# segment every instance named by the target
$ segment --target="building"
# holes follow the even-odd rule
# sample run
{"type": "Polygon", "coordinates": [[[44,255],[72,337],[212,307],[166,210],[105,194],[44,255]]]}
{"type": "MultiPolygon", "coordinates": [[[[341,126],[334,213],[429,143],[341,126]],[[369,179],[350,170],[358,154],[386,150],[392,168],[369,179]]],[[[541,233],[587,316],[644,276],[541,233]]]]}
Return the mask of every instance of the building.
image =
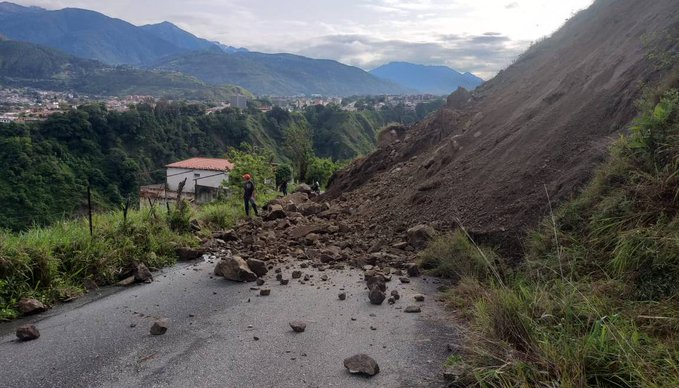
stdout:
{"type": "Polygon", "coordinates": [[[230,104],[232,108],[246,109],[247,107],[247,97],[242,95],[235,95],[230,98],[230,104]]]}
{"type": "Polygon", "coordinates": [[[148,204],[175,202],[179,194],[179,186],[185,182],[181,192],[182,198],[199,204],[210,202],[216,199],[223,190],[223,184],[229,180],[229,172],[233,169],[234,165],[226,159],[210,158],[193,158],[166,165],[166,183],[140,187],[140,203],[143,207],[148,204]]]}

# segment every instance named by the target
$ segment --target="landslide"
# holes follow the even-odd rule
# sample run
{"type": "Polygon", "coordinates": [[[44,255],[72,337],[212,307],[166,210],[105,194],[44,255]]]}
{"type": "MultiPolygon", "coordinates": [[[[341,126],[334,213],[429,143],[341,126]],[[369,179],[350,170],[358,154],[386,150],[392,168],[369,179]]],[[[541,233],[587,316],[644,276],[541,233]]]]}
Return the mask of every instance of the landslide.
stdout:
{"type": "Polygon", "coordinates": [[[478,236],[505,241],[518,241],[529,227],[535,226],[549,211],[548,193],[553,203],[569,198],[589,179],[595,166],[602,161],[612,140],[627,128],[635,116],[634,103],[648,86],[657,84],[676,73],[677,66],[658,66],[654,53],[676,52],[678,48],[679,14],[674,0],[643,2],[632,0],[598,0],[588,9],[577,14],[552,36],[530,48],[512,65],[472,93],[461,89],[449,96],[447,105],[429,118],[404,131],[391,133],[393,141],[335,175],[325,196],[329,199],[340,197],[357,205],[356,217],[368,220],[374,225],[388,225],[399,230],[426,221],[440,229],[454,228],[457,220],[478,236]]]}

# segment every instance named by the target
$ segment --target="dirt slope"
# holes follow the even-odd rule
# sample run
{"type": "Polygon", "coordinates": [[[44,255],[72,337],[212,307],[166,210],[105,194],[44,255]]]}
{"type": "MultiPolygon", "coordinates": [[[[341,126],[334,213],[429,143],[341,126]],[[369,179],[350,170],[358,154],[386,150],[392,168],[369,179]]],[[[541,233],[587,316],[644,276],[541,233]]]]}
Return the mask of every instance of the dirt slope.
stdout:
{"type": "Polygon", "coordinates": [[[679,9],[675,0],[599,0],[588,9],[578,14],[550,38],[531,48],[512,65],[472,94],[460,90],[449,97],[447,106],[433,116],[400,134],[395,142],[381,148],[367,158],[355,162],[334,178],[325,198],[336,198],[342,194],[357,204],[359,216],[370,219],[372,223],[390,225],[398,230],[422,222],[432,222],[440,228],[454,227],[456,218],[481,237],[517,237],[541,220],[548,212],[546,189],[554,202],[572,195],[590,177],[595,165],[602,160],[612,139],[628,127],[635,114],[634,101],[641,95],[644,85],[657,83],[672,72],[668,68],[660,69],[648,57],[651,47],[662,50],[678,48],[679,9]]]}

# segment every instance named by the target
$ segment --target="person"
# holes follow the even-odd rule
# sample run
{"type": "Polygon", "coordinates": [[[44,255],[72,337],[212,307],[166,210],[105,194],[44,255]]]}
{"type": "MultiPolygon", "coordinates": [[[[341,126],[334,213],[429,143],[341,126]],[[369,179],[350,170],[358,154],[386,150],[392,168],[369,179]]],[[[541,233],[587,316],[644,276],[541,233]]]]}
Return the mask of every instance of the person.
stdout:
{"type": "Polygon", "coordinates": [[[312,186],[312,191],[318,194],[320,194],[320,185],[318,181],[315,181],[312,186]]]}
{"type": "Polygon", "coordinates": [[[287,196],[288,194],[288,184],[287,180],[285,180],[281,183],[280,188],[281,193],[282,191],[283,196],[287,196]]]}
{"type": "Polygon", "coordinates": [[[250,217],[250,206],[252,206],[253,211],[254,209],[255,216],[258,216],[258,212],[257,207],[255,200],[255,185],[250,174],[244,174],[242,178],[245,181],[244,186],[244,203],[246,215],[248,217],[250,217]]]}

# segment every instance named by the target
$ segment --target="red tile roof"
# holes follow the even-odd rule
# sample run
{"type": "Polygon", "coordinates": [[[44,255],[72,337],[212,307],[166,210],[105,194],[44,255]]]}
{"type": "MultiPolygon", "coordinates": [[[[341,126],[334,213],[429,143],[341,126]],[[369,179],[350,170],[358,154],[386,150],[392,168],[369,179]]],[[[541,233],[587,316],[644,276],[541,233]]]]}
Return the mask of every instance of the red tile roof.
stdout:
{"type": "Polygon", "coordinates": [[[167,168],[193,169],[198,170],[208,170],[217,171],[232,170],[234,167],[233,163],[226,159],[212,158],[192,158],[186,160],[173,163],[165,166],[167,168]]]}

